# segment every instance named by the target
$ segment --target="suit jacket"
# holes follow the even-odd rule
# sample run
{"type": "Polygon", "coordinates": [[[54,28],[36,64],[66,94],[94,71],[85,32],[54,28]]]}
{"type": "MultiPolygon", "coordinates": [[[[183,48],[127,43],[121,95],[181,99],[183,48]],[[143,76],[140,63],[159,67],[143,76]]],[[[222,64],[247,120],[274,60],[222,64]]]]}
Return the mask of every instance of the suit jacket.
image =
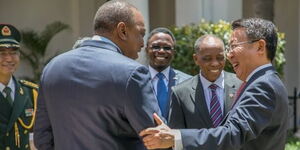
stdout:
{"type": "Polygon", "coordinates": [[[14,101],[12,107],[0,92],[0,149],[2,150],[6,149],[19,150],[30,150],[29,141],[29,133],[31,132],[33,123],[34,122],[33,118],[34,106],[36,102],[37,94],[37,86],[30,82],[23,80],[17,81],[14,77],[15,89],[15,96],[14,101]],[[15,138],[15,134],[19,134],[19,138],[15,138]]]}
{"type": "Polygon", "coordinates": [[[157,101],[151,85],[149,72],[146,67],[127,57],[121,54],[119,49],[112,44],[104,41],[87,40],[83,42],[79,48],[70,51],[56,57],[45,67],[41,80],[41,87],[39,92],[36,125],[34,129],[35,146],[40,150],[130,150],[136,149],[141,150],[145,148],[138,134],[142,130],[146,128],[155,126],[154,121],[152,116],[154,112],[160,113],[157,101]]]}
{"type": "MultiPolygon", "coordinates": [[[[168,90],[169,100],[170,102],[171,96],[171,88],[176,85],[186,80],[187,79],[191,78],[192,76],[189,75],[185,73],[180,71],[173,68],[170,68],[169,77],[168,90]]],[[[170,108],[170,103],[169,101],[167,108],[168,111],[170,108]]],[[[165,119],[168,120],[168,116],[169,115],[165,116],[165,119]]],[[[166,113],[169,114],[169,112],[166,113]]]]}
{"type": "Polygon", "coordinates": [[[288,125],[288,97],[286,89],[272,66],[260,70],[251,77],[244,88],[232,110],[228,114],[224,124],[216,128],[195,130],[193,129],[185,129],[181,130],[184,149],[191,150],[201,149],[220,150],[284,150],[286,136],[288,125]]]}
{"type": "MultiPolygon", "coordinates": [[[[194,129],[209,128],[213,127],[213,125],[210,117],[205,98],[203,87],[199,75],[197,75],[192,78],[172,88],[172,97],[170,110],[169,117],[169,126],[176,129],[183,128],[192,128],[194,129]]],[[[237,88],[240,86],[241,82],[234,73],[224,72],[224,114],[226,114],[231,108],[237,88]]]]}

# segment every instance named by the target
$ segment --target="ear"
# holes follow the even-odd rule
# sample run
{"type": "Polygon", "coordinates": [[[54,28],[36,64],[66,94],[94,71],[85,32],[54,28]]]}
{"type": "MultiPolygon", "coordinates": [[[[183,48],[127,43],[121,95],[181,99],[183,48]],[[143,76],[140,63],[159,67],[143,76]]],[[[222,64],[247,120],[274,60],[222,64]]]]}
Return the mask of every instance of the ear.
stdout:
{"type": "Polygon", "coordinates": [[[197,65],[200,65],[198,63],[198,59],[197,54],[194,53],[193,56],[194,63],[197,65]]]}
{"type": "Polygon", "coordinates": [[[120,22],[117,24],[117,28],[116,31],[117,29],[117,34],[121,40],[125,40],[129,37],[126,36],[128,36],[127,31],[127,27],[125,23],[124,22],[120,22]]]}
{"type": "Polygon", "coordinates": [[[257,42],[258,44],[258,49],[257,50],[260,55],[267,54],[266,47],[266,41],[262,39],[261,39],[257,42]]]}

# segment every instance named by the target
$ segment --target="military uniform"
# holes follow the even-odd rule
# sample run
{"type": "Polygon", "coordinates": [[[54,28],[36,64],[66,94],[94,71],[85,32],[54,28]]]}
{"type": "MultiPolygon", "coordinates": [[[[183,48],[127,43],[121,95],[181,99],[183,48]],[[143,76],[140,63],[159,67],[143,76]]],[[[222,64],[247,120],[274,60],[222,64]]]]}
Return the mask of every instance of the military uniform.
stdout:
{"type": "Polygon", "coordinates": [[[23,80],[18,81],[14,80],[15,82],[16,88],[14,101],[12,107],[1,93],[0,97],[0,150],[30,150],[29,141],[29,134],[32,130],[36,108],[37,89],[37,85],[27,81],[23,80]]]}
{"type": "Polygon", "coordinates": [[[19,61],[19,54],[20,42],[21,38],[20,33],[16,28],[11,25],[7,24],[0,24],[0,77],[1,81],[0,102],[0,150],[30,150],[29,139],[29,134],[32,130],[35,119],[37,92],[37,85],[27,81],[23,80],[18,81],[13,75],[19,61]],[[9,78],[9,84],[6,83],[9,78]]]}

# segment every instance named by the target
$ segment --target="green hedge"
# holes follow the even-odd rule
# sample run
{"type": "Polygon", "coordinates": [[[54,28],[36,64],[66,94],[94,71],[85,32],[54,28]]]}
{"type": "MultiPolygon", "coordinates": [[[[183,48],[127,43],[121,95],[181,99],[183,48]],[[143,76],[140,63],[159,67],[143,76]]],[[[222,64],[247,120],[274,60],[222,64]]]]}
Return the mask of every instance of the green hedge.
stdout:
{"type": "MultiPolygon", "coordinates": [[[[224,21],[220,21],[217,23],[210,23],[203,20],[198,24],[192,24],[181,27],[174,26],[169,28],[173,32],[176,39],[176,55],[172,63],[173,67],[189,74],[194,75],[199,72],[199,68],[195,65],[192,57],[193,53],[193,49],[194,43],[198,37],[207,34],[213,34],[223,39],[224,43],[227,44],[231,33],[231,28],[230,23],[224,21]]],[[[283,76],[283,67],[286,61],[284,57],[285,45],[286,41],[284,39],[284,33],[278,33],[278,45],[274,63],[275,66],[280,75],[283,76]]],[[[226,61],[225,71],[233,72],[232,68],[228,61],[226,61]]]]}

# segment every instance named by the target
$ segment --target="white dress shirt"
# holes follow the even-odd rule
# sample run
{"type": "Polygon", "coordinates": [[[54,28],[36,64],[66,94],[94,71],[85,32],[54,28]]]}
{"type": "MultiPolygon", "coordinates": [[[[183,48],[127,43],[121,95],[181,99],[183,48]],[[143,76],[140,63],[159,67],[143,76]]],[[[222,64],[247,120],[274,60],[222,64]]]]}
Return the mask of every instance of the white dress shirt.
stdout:
{"type": "MultiPolygon", "coordinates": [[[[159,72],[157,71],[149,65],[149,70],[151,77],[151,82],[153,86],[154,90],[157,96],[157,85],[159,78],[156,76],[159,72]]],[[[165,77],[164,79],[164,82],[167,88],[168,91],[169,76],[170,66],[168,67],[162,71],[160,72],[163,73],[165,77]]]]}
{"type": "Polygon", "coordinates": [[[212,93],[210,88],[208,87],[212,84],[216,84],[218,86],[216,90],[217,97],[221,107],[222,113],[224,116],[224,102],[223,98],[224,92],[224,71],[222,71],[220,75],[216,80],[215,82],[211,82],[204,77],[202,75],[200,71],[200,78],[204,92],[205,96],[205,98],[208,110],[210,113],[210,102],[212,97],[212,93]]]}

